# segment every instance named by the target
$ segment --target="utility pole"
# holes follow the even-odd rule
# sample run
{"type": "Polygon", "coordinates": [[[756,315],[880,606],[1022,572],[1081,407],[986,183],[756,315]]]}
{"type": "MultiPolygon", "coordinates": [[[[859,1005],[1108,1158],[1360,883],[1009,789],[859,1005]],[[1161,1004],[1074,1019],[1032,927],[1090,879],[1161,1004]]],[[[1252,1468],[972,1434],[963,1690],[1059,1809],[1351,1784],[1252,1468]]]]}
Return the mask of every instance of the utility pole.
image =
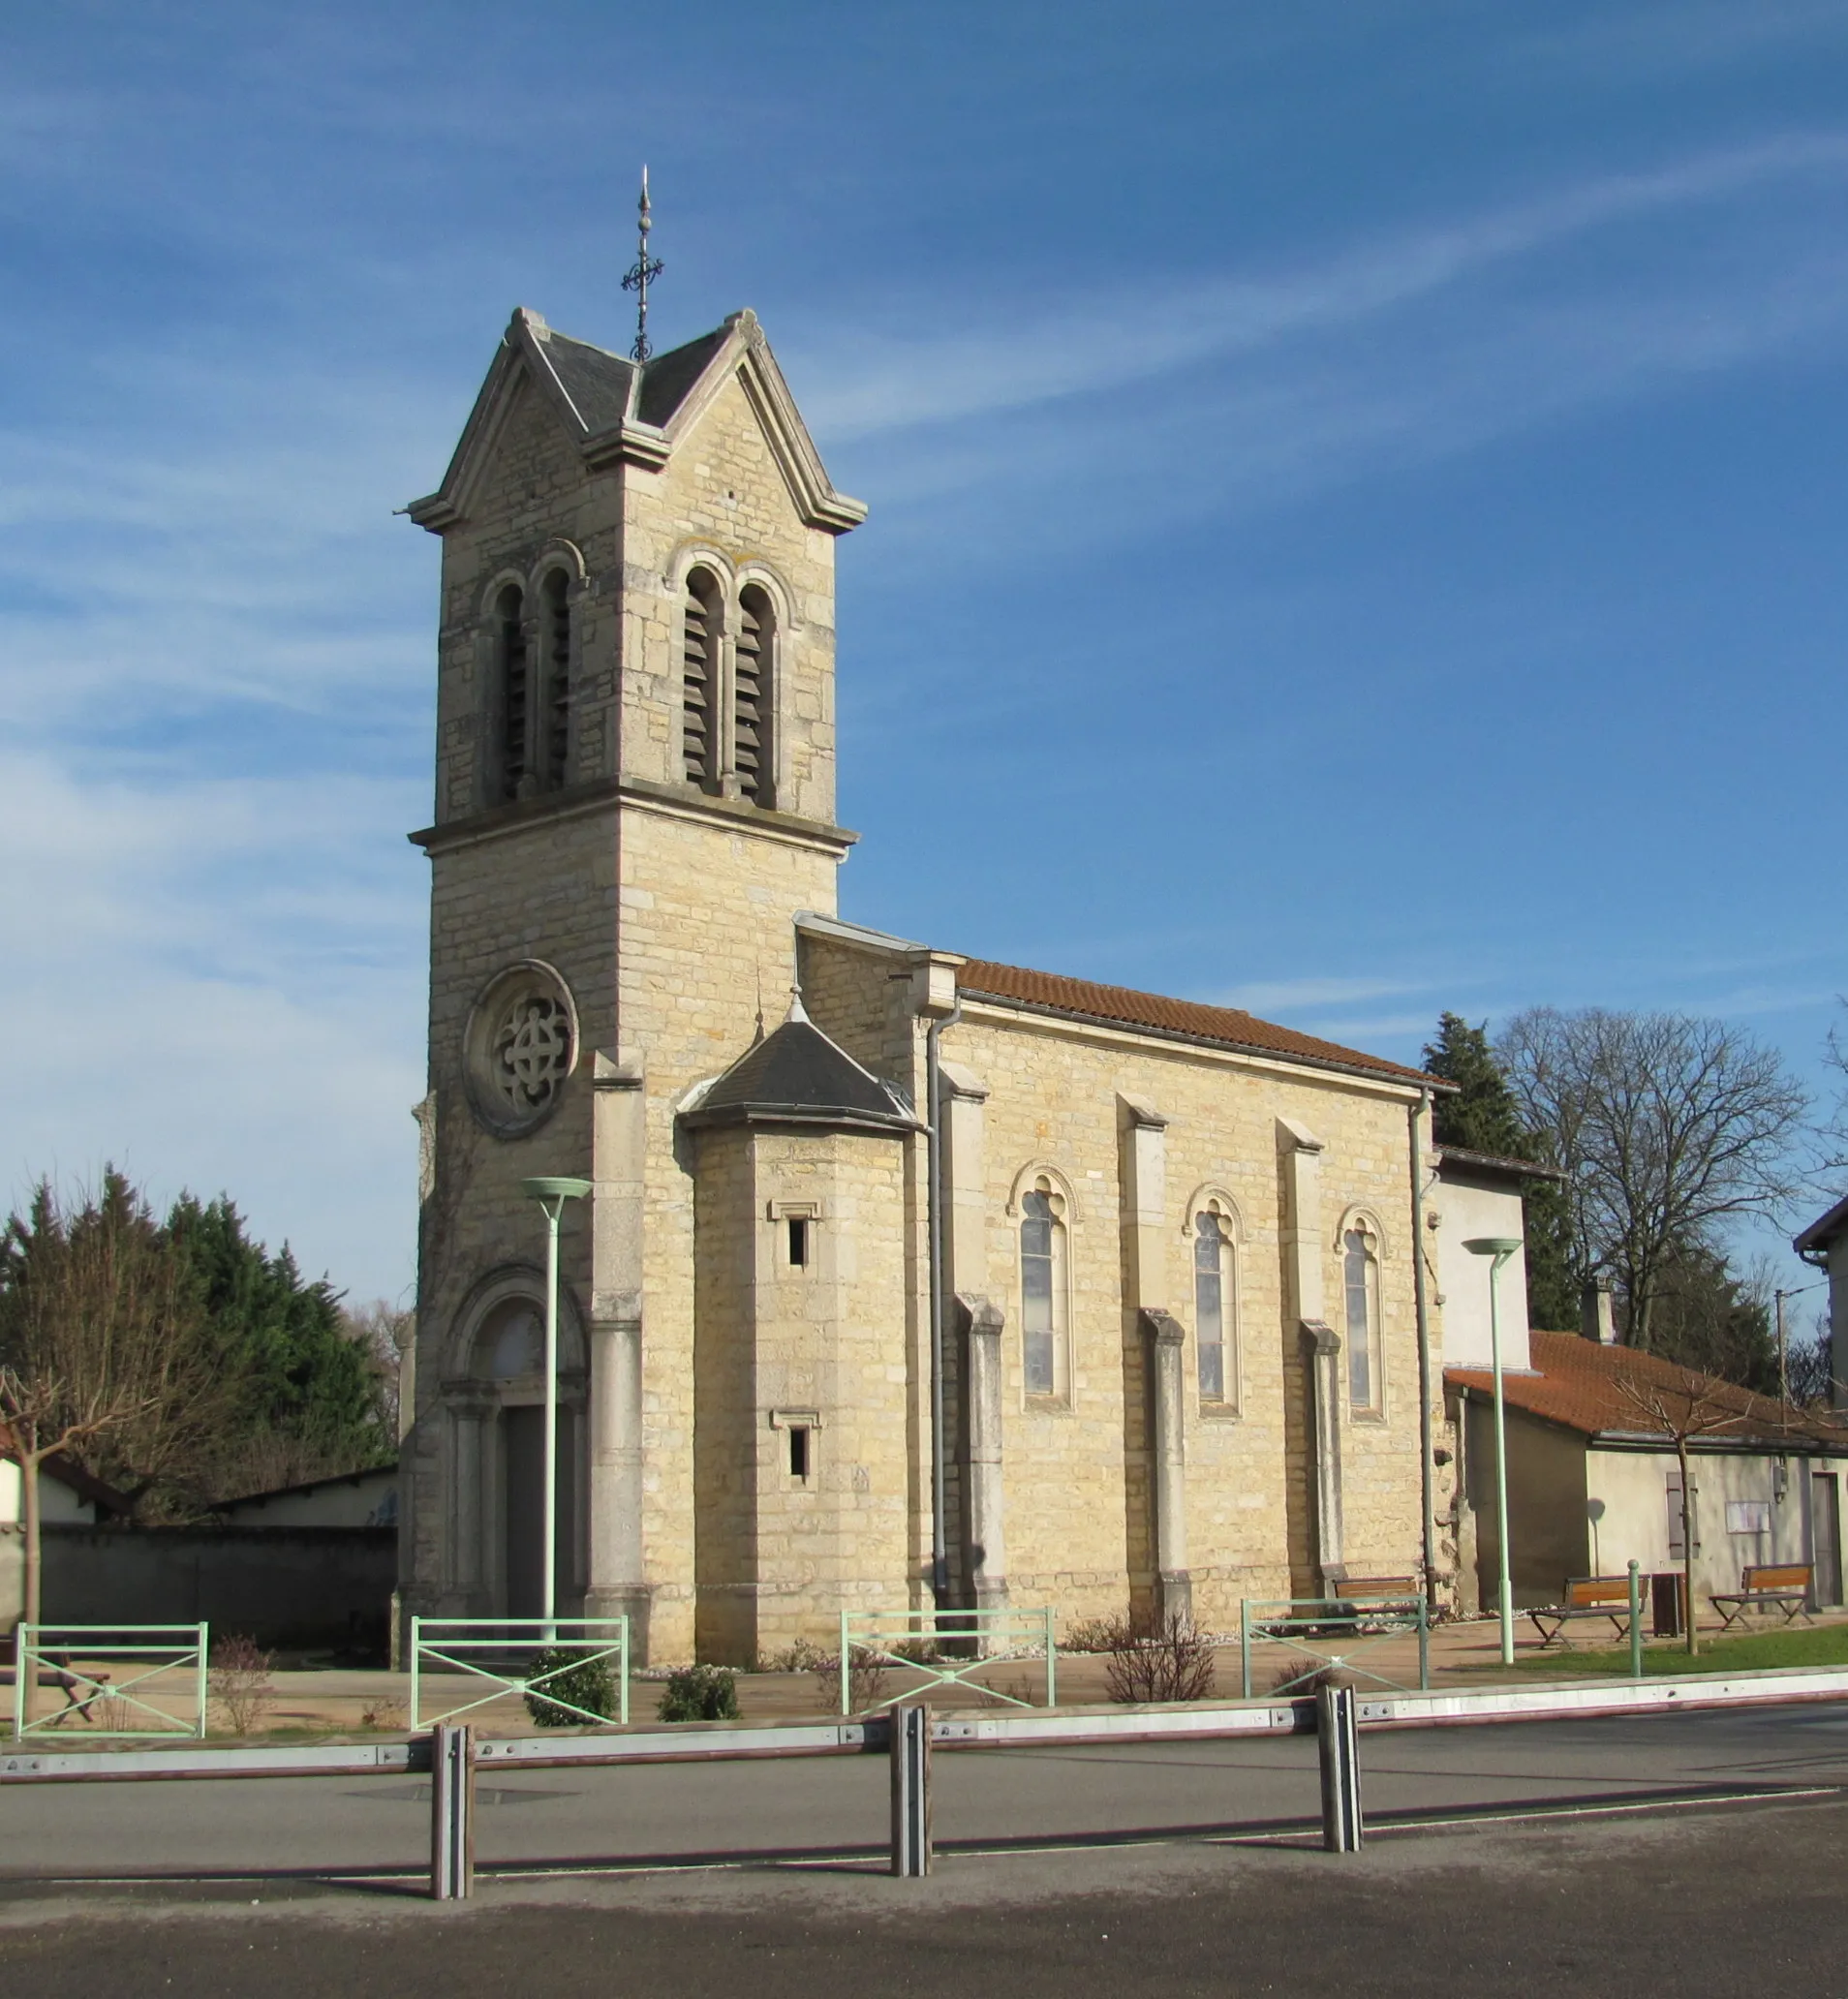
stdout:
{"type": "Polygon", "coordinates": [[[1784,1427],[1788,1429],[1789,1390],[1784,1305],[1787,1293],[1778,1288],[1774,1293],[1775,1331],[1779,1383],[1781,1418],[1784,1427]]]}

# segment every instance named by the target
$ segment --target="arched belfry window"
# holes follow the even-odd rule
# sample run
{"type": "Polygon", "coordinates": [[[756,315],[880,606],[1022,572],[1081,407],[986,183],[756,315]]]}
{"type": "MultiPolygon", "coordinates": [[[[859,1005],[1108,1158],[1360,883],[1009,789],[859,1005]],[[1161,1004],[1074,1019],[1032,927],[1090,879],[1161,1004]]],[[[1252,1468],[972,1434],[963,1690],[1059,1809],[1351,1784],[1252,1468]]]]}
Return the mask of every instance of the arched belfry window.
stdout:
{"type": "Polygon", "coordinates": [[[564,570],[555,569],[546,573],[542,588],[543,609],[544,691],[543,708],[544,745],[544,774],[547,789],[565,785],[569,772],[571,648],[570,580],[564,570]]]}
{"type": "Polygon", "coordinates": [[[1029,1397],[1063,1399],[1069,1391],[1067,1235],[1063,1198],[1044,1177],[1021,1197],[1020,1251],[1024,1378],[1029,1397]]]}
{"type": "Polygon", "coordinates": [[[687,578],[683,608],[683,739],[684,774],[687,781],[709,789],[717,778],[716,706],[721,621],[721,596],[716,578],[705,569],[694,569],[687,578]]]}
{"type": "Polygon", "coordinates": [[[503,588],[496,601],[496,642],[498,672],[502,796],[508,801],[529,795],[534,787],[529,728],[529,668],[524,618],[524,592],[514,583],[503,588]]]}
{"type": "Polygon", "coordinates": [[[1379,1268],[1376,1238],[1365,1224],[1358,1221],[1344,1232],[1342,1240],[1343,1274],[1350,1406],[1357,1415],[1378,1413],[1381,1403],[1379,1268]]]}
{"type": "Polygon", "coordinates": [[[764,807],[773,804],[772,686],[775,614],[769,595],[759,586],[750,585],[742,592],[739,601],[740,619],[735,650],[733,699],[733,758],[741,796],[764,807]]]}

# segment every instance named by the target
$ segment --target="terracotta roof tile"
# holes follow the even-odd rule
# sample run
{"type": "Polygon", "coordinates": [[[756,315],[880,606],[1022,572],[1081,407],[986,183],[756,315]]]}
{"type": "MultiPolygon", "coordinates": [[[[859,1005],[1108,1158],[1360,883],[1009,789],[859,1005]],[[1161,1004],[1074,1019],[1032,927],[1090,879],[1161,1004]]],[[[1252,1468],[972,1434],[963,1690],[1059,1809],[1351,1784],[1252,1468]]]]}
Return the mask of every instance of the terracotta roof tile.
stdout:
{"type": "MultiPolygon", "coordinates": [[[[1628,1380],[1646,1395],[1651,1388],[1666,1391],[1671,1413],[1682,1406],[1679,1393],[1689,1370],[1666,1360],[1622,1346],[1606,1346],[1577,1335],[1535,1331],[1529,1336],[1533,1373],[1504,1372],[1504,1396],[1508,1405],[1588,1435],[1607,1432],[1647,1433],[1653,1428],[1648,1415],[1626,1395],[1621,1383],[1628,1380]]],[[[1833,1443],[1848,1451],[1848,1430],[1836,1430],[1808,1412],[1793,1408],[1782,1418],[1777,1403],[1735,1385],[1700,1376],[1714,1399],[1739,1412],[1726,1427],[1711,1433],[1717,1438],[1833,1443]]],[[[1446,1382],[1490,1396],[1494,1390],[1490,1370],[1453,1368],[1445,1369],[1446,1382]]]]}
{"type": "Polygon", "coordinates": [[[969,960],[957,971],[963,994],[1077,1018],[1140,1030],[1315,1065],[1354,1070],[1443,1090],[1448,1087],[1423,1072],[1258,1019],[1247,1012],[978,960],[969,960]]]}

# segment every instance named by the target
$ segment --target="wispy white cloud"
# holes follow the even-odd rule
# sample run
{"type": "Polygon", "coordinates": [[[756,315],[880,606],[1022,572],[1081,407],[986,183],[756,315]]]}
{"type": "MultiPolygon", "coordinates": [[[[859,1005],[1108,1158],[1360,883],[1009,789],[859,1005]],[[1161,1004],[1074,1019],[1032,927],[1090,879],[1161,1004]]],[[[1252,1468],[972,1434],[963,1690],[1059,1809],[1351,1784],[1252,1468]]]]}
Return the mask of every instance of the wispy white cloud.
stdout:
{"type": "Polygon", "coordinates": [[[1429,982],[1364,976],[1313,976],[1241,984],[1213,997],[1213,1002],[1261,1013],[1268,1009],[1309,1009],[1432,990],[1429,982]]]}
{"type": "Polygon", "coordinates": [[[971,333],[878,339],[856,327],[851,346],[813,354],[804,409],[817,431],[841,441],[1045,403],[1094,390],[1112,390],[1216,359],[1259,354],[1285,342],[1376,319],[1494,267],[1613,225],[1740,195],[1801,175],[1839,175],[1848,165],[1848,135],[1816,132],[1795,134],[1681,161],[1652,171],[1601,176],[1550,195],[1445,225],[1396,233],[1310,267],[1267,279],[1219,278],[1194,285],[1145,285],[1096,300],[1093,295],[1029,310],[971,333]]]}
{"type": "Polygon", "coordinates": [[[1536,64],[1566,70],[1606,84],[1744,62],[1761,55],[1787,58],[1794,45],[1837,41],[1848,35],[1848,7],[1839,0],[1752,0],[1748,6],[1730,0],[1669,0],[1669,4],[1602,8],[1588,17],[1565,25],[1551,21],[1512,40],[1505,52],[1510,66],[1529,76],[1536,64]]]}

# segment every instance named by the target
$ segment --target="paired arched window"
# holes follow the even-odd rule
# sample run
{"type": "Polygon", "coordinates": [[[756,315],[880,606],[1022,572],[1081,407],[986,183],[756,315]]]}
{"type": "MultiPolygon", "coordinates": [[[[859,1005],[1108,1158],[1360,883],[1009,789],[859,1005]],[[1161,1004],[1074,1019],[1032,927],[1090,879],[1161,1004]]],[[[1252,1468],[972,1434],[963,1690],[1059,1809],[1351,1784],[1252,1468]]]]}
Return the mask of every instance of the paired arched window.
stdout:
{"type": "Polygon", "coordinates": [[[1228,1217],[1214,1204],[1197,1213],[1193,1219],[1194,1251],[1193,1262],[1195,1335],[1199,1393],[1202,1402],[1235,1407],[1238,1399],[1239,1368],[1236,1248],[1228,1217]]]}
{"type": "Polygon", "coordinates": [[[544,778],[547,788],[561,788],[569,775],[571,650],[570,579],[562,569],[549,569],[542,585],[545,675],[544,686],[544,778]]]}
{"type": "Polygon", "coordinates": [[[1357,1221],[1342,1233],[1342,1260],[1350,1409],[1357,1414],[1378,1413],[1381,1403],[1379,1263],[1377,1239],[1364,1222],[1357,1221]]]}
{"type": "Polygon", "coordinates": [[[495,661],[494,694],[498,769],[494,796],[503,802],[526,799],[566,784],[570,776],[571,686],[571,578],[563,568],[551,568],[539,582],[537,619],[529,620],[528,592],[517,582],[508,582],[495,596],[492,623],[495,661]]]}
{"type": "Polygon", "coordinates": [[[770,671],[774,635],[774,610],[767,593],[758,585],[750,585],[741,593],[739,630],[734,652],[733,721],[733,761],[742,796],[761,805],[771,804],[771,742],[770,671]]]}
{"type": "Polygon", "coordinates": [[[496,645],[499,693],[500,796],[507,801],[530,794],[529,680],[524,592],[517,584],[508,584],[500,592],[496,603],[496,645]]]}
{"type": "Polygon", "coordinates": [[[1069,1390],[1067,1234],[1063,1198],[1043,1176],[1021,1199],[1020,1266],[1025,1391],[1029,1397],[1055,1399],[1066,1397],[1069,1390]]]}
{"type": "Polygon", "coordinates": [[[747,582],[733,603],[713,569],[701,565],[688,572],[682,606],[682,773],[686,781],[709,791],[768,807],[775,803],[774,708],[776,612],[770,593],[760,584],[747,582]]]}
{"type": "Polygon", "coordinates": [[[718,775],[714,737],[714,697],[718,677],[718,649],[721,621],[719,582],[708,569],[695,569],[688,574],[684,596],[682,679],[684,775],[689,782],[710,789],[718,775]]]}

